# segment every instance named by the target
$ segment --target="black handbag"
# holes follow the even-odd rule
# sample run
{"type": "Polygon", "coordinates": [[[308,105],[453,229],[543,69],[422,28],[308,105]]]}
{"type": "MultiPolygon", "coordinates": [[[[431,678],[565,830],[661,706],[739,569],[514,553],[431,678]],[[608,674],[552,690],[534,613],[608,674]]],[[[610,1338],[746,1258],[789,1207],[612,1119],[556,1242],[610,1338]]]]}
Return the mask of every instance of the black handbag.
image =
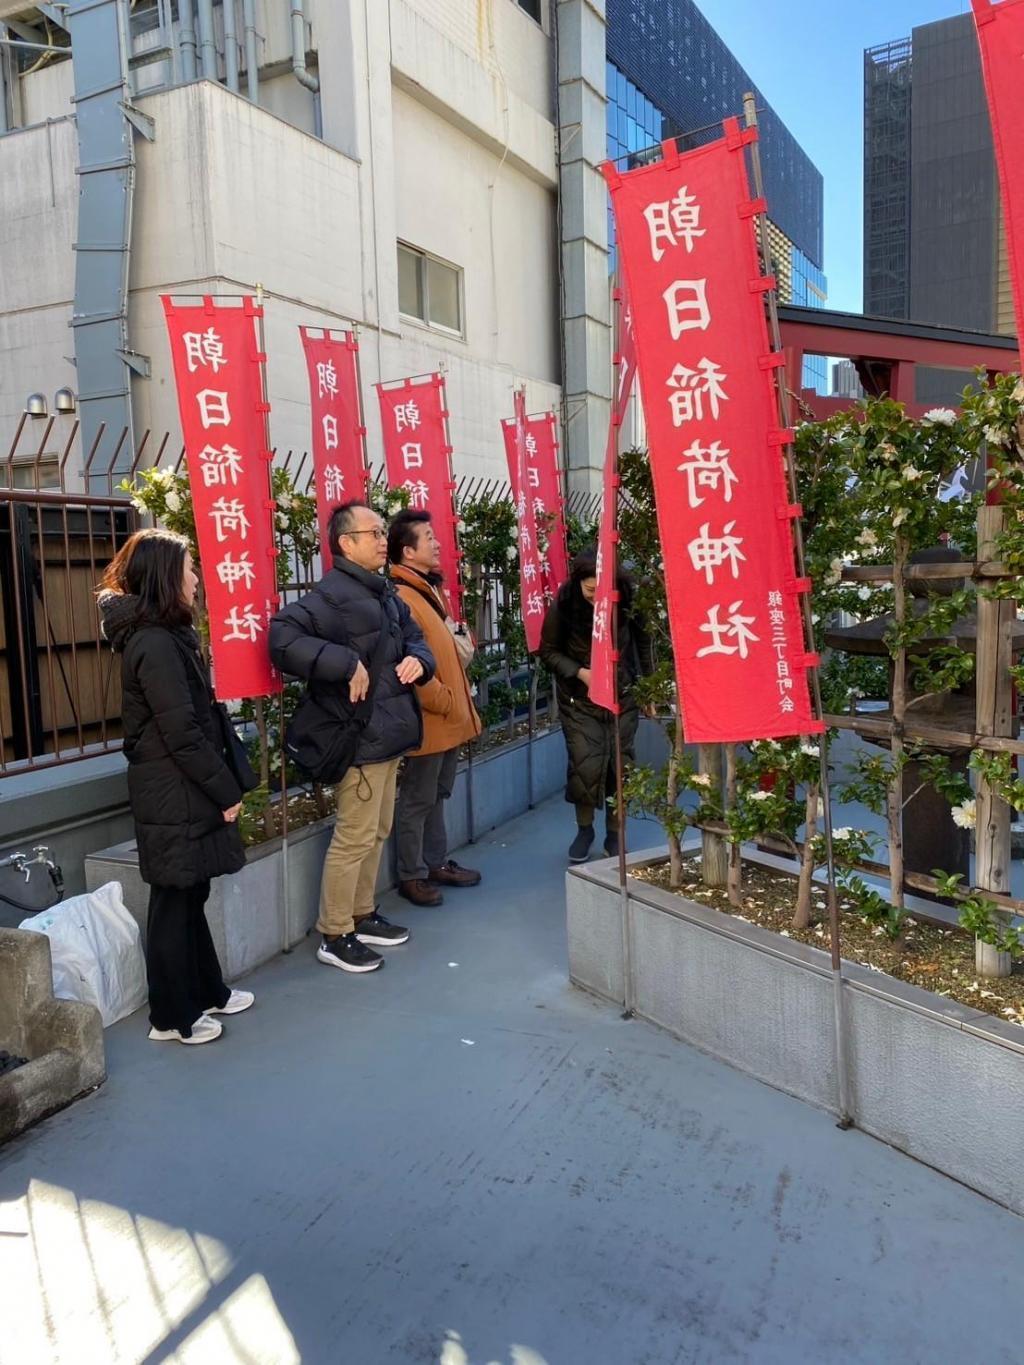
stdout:
{"type": "Polygon", "coordinates": [[[64,882],[61,867],[48,857],[49,850],[42,845],[33,849],[32,857],[20,852],[16,852],[0,860],[0,927],[16,927],[27,915],[36,914],[57,904],[63,898],[64,882]]]}
{"type": "Polygon", "coordinates": [[[314,695],[309,685],[286,730],[284,747],[297,767],[316,783],[329,785],[339,782],[353,764],[361,737],[372,715],[373,699],[390,633],[390,623],[385,608],[383,625],[368,669],[369,679],[366,696],[353,707],[347,701],[344,684],[340,685],[335,695],[314,695]]]}
{"type": "Polygon", "coordinates": [[[227,766],[236,780],[243,794],[253,791],[259,784],[259,778],[251,764],[244,744],[239,737],[225,706],[221,703],[213,702],[214,716],[221,733],[223,757],[227,766]]]}

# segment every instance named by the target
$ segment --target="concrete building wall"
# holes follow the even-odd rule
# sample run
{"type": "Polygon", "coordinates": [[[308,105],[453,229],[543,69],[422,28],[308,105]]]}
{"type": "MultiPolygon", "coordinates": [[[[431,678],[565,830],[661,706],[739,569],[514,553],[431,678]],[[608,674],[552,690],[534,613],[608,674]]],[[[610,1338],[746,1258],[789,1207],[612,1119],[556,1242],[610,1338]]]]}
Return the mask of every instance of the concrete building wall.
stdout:
{"type": "MultiPolygon", "coordinates": [[[[510,0],[308,0],[310,65],[322,82],[317,99],[293,79],[286,7],[259,1],[260,108],[214,82],[139,90],[136,101],[157,125],[153,143],[136,138],[137,170],[129,293],[130,346],[152,360],[152,378],[131,381],[137,432],[179,430],[160,295],[265,291],[272,439],[282,451],[308,445],[306,379],[297,326],[358,324],[371,457],[381,459],[373,381],[446,366],[456,463],[460,472],[504,477],[505,462],[498,421],[512,410],[512,384],[526,382],[530,408],[559,407],[561,397],[553,44],[549,33],[510,0]],[[398,309],[397,245],[399,238],[455,264],[463,273],[465,334],[456,338],[401,317],[398,309]]],[[[22,270],[4,272],[0,287],[0,436],[13,428],[28,392],[75,384],[71,330],[78,153],[73,120],[0,137],[0,180],[4,185],[3,234],[22,270]]],[[[21,82],[34,119],[68,112],[71,63],[65,60],[21,82]]],[[[139,70],[158,75],[160,63],[139,70]]]]}

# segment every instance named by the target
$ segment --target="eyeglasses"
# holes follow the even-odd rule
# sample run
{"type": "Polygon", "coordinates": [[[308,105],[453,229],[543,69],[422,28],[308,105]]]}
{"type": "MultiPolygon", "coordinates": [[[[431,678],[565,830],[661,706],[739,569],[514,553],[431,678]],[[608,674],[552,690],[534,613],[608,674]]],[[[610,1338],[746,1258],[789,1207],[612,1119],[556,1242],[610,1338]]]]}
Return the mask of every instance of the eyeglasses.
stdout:
{"type": "Polygon", "coordinates": [[[383,529],[377,528],[372,528],[356,531],[341,533],[345,536],[354,536],[366,534],[372,535],[376,540],[385,540],[388,534],[383,529]]]}

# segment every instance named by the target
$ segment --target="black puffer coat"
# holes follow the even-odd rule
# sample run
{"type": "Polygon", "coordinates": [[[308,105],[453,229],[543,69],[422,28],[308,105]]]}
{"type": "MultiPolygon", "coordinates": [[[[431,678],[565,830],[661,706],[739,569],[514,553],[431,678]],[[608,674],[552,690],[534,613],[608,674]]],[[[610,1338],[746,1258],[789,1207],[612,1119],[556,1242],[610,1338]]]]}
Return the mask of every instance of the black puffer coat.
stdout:
{"type": "Polygon", "coordinates": [[[420,630],[388,579],[367,571],[341,556],[334,556],[334,566],[310,592],[272,617],[269,634],[271,659],[284,674],[306,679],[315,698],[320,692],[336,702],[339,690],[347,700],[347,685],[359,661],[369,669],[382,628],[391,636],[381,661],[370,719],[363,731],[354,762],[357,767],[387,761],[419,746],[422,736],[422,718],[413,687],[399,682],[394,668],[407,654],[417,658],[425,668],[419,686],[431,679],[436,665],[420,630]]]}
{"type": "Polygon", "coordinates": [[[223,757],[221,734],[213,710],[212,694],[195,633],[190,629],[171,629],[144,621],[137,598],[110,592],[99,601],[104,634],[116,652],[122,653],[122,709],[130,804],[136,829],[141,876],[148,884],[184,888],[239,870],[246,861],[237,823],[226,823],[222,812],[240,801],[242,794],[223,757]]]}
{"type": "MultiPolygon", "coordinates": [[[[580,667],[590,668],[593,615],[593,607],[583,599],[577,584],[571,581],[565,585],[546,613],[539,652],[541,659],[554,678],[568,760],[565,799],[573,804],[598,808],[614,793],[615,741],[614,714],[590,700],[586,687],[578,678],[580,667]]],[[[630,690],[638,678],[652,672],[650,640],[637,614],[627,608],[619,613],[619,663],[620,733],[624,759],[632,762],[640,712],[630,690]]]]}

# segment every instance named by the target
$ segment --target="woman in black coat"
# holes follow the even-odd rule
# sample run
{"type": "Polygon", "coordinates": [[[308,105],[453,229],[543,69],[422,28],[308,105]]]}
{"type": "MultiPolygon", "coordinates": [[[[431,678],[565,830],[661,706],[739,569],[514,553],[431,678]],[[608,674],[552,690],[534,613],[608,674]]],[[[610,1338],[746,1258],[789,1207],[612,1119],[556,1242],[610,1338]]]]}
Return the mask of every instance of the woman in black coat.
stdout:
{"type": "Polygon", "coordinates": [[[146,954],[152,1039],[197,1044],[215,1040],[223,1030],[215,1014],[236,1014],[253,1004],[253,994],[226,986],[204,912],[212,877],[239,871],[245,860],[237,823],[242,793],[237,779],[225,760],[224,736],[191,617],[198,581],[185,539],[162,530],[141,530],[126,541],[104,576],[98,600],[104,635],[122,659],[122,711],[129,798],[136,830],[141,877],[150,885],[146,954]]]}
{"type": "MultiPolygon", "coordinates": [[[[540,658],[553,676],[568,755],[566,799],[576,807],[577,832],[569,850],[570,862],[585,862],[593,842],[595,810],[604,806],[606,826],[605,853],[615,857],[619,848],[619,813],[615,806],[615,719],[612,713],[589,698],[594,595],[597,587],[596,556],[594,550],[585,550],[575,557],[570,577],[548,609],[542,631],[540,658]]],[[[618,682],[620,735],[624,760],[632,761],[639,714],[632,690],[637,679],[653,671],[650,638],[633,604],[633,587],[625,575],[618,576],[619,605],[618,632],[619,665],[618,682]]]]}

